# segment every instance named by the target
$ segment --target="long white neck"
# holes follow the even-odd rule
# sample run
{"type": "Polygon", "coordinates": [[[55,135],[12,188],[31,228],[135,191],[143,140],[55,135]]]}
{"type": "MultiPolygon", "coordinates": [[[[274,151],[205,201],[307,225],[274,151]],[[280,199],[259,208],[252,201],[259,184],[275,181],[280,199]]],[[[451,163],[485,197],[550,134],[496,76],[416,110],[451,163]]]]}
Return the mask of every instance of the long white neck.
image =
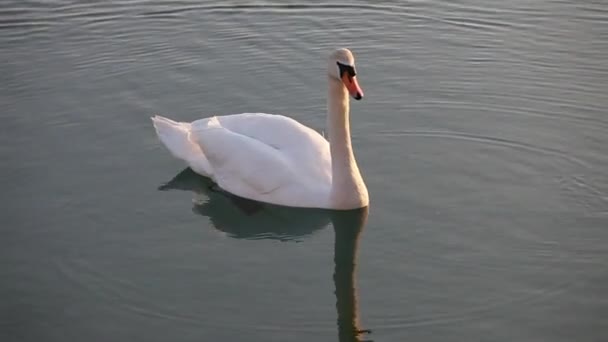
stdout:
{"type": "Polygon", "coordinates": [[[330,197],[330,205],[335,209],[351,209],[363,207],[368,205],[368,192],[357,165],[351,144],[349,112],[349,99],[347,91],[342,82],[332,77],[329,77],[328,100],[328,116],[327,121],[332,162],[332,185],[330,197]]]}

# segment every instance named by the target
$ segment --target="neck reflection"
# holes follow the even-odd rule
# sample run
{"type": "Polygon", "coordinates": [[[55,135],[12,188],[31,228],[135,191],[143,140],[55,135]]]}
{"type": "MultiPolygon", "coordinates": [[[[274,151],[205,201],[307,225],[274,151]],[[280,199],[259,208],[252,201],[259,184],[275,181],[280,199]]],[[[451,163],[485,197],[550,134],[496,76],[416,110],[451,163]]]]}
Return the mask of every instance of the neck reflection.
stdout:
{"type": "Polygon", "coordinates": [[[359,323],[357,294],[355,277],[357,252],[360,236],[367,220],[368,212],[368,207],[365,208],[347,211],[333,212],[331,218],[335,232],[334,253],[334,262],[335,266],[333,278],[335,287],[336,305],[338,316],[337,320],[339,340],[341,342],[348,342],[363,341],[361,336],[372,331],[361,328],[359,323]]]}

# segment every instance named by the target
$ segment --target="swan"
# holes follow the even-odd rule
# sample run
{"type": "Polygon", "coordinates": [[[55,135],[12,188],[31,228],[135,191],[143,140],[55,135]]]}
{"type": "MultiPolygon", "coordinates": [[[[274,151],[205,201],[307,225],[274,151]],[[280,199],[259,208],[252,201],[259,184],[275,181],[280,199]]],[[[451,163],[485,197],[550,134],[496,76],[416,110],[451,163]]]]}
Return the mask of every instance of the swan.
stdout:
{"type": "Polygon", "coordinates": [[[316,208],[336,210],[349,210],[368,206],[369,200],[368,192],[355,159],[351,141],[349,113],[349,94],[356,100],[363,99],[363,92],[357,81],[354,55],[349,49],[341,48],[332,52],[328,58],[327,127],[329,141],[316,131],[291,118],[282,115],[261,113],[245,113],[210,117],[190,122],[179,122],[157,115],[151,118],[159,139],[173,156],[186,162],[190,168],[200,175],[211,178],[222,190],[244,198],[283,206],[316,208]]]}

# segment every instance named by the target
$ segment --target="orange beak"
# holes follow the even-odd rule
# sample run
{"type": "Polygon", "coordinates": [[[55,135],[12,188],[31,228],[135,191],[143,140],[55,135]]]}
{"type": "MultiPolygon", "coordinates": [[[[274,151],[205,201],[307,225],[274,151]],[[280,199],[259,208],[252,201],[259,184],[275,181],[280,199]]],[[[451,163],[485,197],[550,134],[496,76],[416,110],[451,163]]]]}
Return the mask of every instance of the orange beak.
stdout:
{"type": "Polygon", "coordinates": [[[342,77],[343,82],[350,94],[354,99],[358,100],[362,99],[364,94],[357,81],[356,76],[350,77],[346,72],[342,77]]]}

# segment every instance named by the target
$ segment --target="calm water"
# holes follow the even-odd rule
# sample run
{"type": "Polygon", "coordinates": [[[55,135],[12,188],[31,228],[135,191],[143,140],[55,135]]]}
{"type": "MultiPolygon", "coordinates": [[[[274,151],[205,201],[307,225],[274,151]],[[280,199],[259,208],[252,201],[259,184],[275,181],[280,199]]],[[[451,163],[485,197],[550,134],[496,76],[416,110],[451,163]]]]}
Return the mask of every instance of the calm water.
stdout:
{"type": "Polygon", "coordinates": [[[608,5],[601,1],[496,1],[464,0],[319,2],[293,1],[5,1],[0,6],[0,137],[2,220],[0,227],[0,341],[350,341],[607,341],[608,329],[608,5]],[[348,46],[356,53],[359,77],[367,98],[351,106],[355,152],[372,196],[369,212],[331,213],[312,210],[291,210],[238,201],[208,190],[206,182],[169,155],[157,139],[148,117],[157,113],[182,120],[248,111],[285,113],[320,131],[325,123],[325,59],[331,48],[348,46]],[[372,334],[354,334],[355,329],[372,329],[372,334]]]}

